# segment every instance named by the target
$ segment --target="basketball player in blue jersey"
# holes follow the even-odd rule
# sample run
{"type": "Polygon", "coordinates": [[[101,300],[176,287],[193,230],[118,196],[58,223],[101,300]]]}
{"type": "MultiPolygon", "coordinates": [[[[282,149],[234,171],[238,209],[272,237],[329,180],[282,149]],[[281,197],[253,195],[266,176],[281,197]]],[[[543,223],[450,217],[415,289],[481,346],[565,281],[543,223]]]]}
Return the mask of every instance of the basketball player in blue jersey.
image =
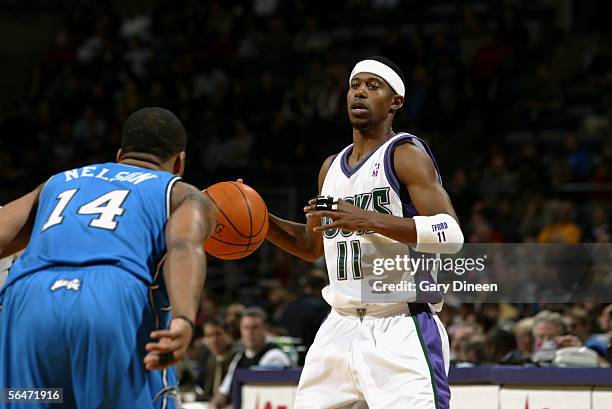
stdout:
{"type": "Polygon", "coordinates": [[[414,301],[387,303],[363,299],[364,281],[369,278],[361,263],[359,250],[367,247],[382,258],[390,247],[413,247],[416,251],[435,254],[458,252],[463,244],[463,235],[449,198],[442,186],[437,166],[431,151],[425,142],[413,135],[393,132],[392,125],[395,114],[403,105],[405,87],[402,73],[394,63],[382,57],[371,57],[356,64],[349,78],[347,97],[348,115],[353,128],[352,144],[324,161],[318,178],[320,194],[333,200],[311,200],[305,209],[307,224],[293,223],[271,215],[268,239],[282,249],[303,259],[313,261],[325,254],[330,283],[323,291],[323,296],[333,309],[321,326],[307,356],[295,400],[295,409],[366,407],[373,409],[449,409],[450,392],[447,380],[449,350],[447,334],[435,312],[437,306],[414,301]]]}
{"type": "MultiPolygon", "coordinates": [[[[195,316],[205,277],[206,261],[202,245],[214,225],[215,212],[198,189],[180,180],[185,164],[186,133],[179,119],[169,111],[159,108],[145,108],[132,114],[125,122],[116,163],[97,164],[56,174],[35,190],[0,209],[0,258],[26,248],[24,253],[11,268],[0,295],[0,388],[63,388],[63,405],[26,403],[22,407],[105,408],[175,408],[176,378],[172,367],[186,352],[193,334],[195,316]]],[[[21,408],[20,402],[0,403],[0,407],[21,408]]]]}

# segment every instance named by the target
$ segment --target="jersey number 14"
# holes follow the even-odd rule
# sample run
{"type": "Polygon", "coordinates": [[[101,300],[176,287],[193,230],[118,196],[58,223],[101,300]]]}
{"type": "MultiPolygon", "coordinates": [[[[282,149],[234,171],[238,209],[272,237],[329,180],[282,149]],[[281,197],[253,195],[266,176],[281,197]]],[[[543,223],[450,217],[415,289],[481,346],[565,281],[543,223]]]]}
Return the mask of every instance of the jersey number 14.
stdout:
{"type": "MultiPolygon", "coordinates": [[[[116,217],[123,215],[125,209],[121,207],[130,192],[129,190],[114,190],[80,206],[76,213],[83,215],[89,215],[96,214],[100,216],[90,221],[89,226],[109,230],[115,230],[117,224],[116,217]]],[[[53,226],[63,223],[64,218],[64,211],[79,189],[70,189],[59,194],[56,199],[57,203],[43,227],[42,232],[53,226]]]]}

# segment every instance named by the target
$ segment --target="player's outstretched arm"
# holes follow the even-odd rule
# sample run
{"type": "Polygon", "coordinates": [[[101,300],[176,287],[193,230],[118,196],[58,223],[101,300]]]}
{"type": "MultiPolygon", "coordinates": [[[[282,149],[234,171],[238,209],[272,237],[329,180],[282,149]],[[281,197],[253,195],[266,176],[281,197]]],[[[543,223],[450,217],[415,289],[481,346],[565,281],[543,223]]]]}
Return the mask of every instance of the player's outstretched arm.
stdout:
{"type": "Polygon", "coordinates": [[[203,247],[204,240],[208,238],[215,223],[216,214],[212,206],[199,190],[187,184],[178,181],[172,189],[171,214],[165,230],[167,253],[163,273],[172,309],[173,318],[169,329],[151,332],[151,338],[159,340],[146,345],[147,355],[144,361],[147,369],[161,369],[179,361],[186,351],[193,335],[192,323],[194,323],[206,275],[206,257],[203,247]]]}
{"type": "MultiPolygon", "coordinates": [[[[323,245],[322,236],[314,231],[315,227],[320,226],[320,219],[307,218],[307,224],[291,222],[270,214],[269,227],[267,238],[271,242],[278,247],[287,252],[308,261],[315,261],[323,255],[323,245]]],[[[318,181],[318,190],[320,194],[326,176],[332,161],[335,156],[330,156],[324,162],[320,170],[318,181]]]]}
{"type": "Polygon", "coordinates": [[[16,200],[9,203],[5,206],[0,208],[0,258],[6,257],[24,249],[29,241],[38,205],[39,195],[43,185],[39,185],[36,189],[16,200]]]}
{"type": "Polygon", "coordinates": [[[318,231],[331,228],[341,228],[345,230],[370,230],[406,244],[416,245],[416,250],[433,253],[457,253],[463,244],[463,236],[454,210],[448,195],[437,179],[434,165],[430,157],[412,144],[404,144],[395,148],[394,165],[399,180],[407,189],[411,199],[419,215],[412,219],[363,210],[345,201],[338,201],[336,211],[316,211],[313,203],[305,209],[309,218],[330,217],[333,221],[330,225],[314,228],[318,231]]]}

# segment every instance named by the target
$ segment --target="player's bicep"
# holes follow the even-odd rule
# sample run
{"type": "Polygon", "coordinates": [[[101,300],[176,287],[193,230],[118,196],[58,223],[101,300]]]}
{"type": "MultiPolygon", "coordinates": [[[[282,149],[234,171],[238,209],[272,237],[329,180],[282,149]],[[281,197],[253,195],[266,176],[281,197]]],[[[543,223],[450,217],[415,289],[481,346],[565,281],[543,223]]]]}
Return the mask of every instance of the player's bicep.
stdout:
{"type": "Polygon", "coordinates": [[[457,217],[451,203],[449,196],[443,187],[438,182],[425,182],[418,184],[413,184],[408,187],[408,191],[414,205],[419,215],[428,216],[443,213],[448,214],[457,220],[457,217]]]}
{"type": "Polygon", "coordinates": [[[394,165],[400,182],[404,184],[415,207],[419,215],[427,216],[442,213],[448,214],[454,218],[457,218],[448,194],[439,182],[435,167],[429,155],[423,152],[414,146],[409,144],[398,146],[394,156],[394,165]]]}
{"type": "Polygon", "coordinates": [[[172,213],[166,227],[166,241],[169,249],[174,245],[187,243],[194,244],[201,246],[204,240],[207,239],[211,232],[215,222],[215,213],[210,201],[195,188],[189,185],[183,183],[177,184],[172,191],[174,203],[172,213]]]}
{"type": "Polygon", "coordinates": [[[40,185],[31,192],[14,201],[9,203],[0,209],[0,257],[11,255],[25,248],[29,241],[33,226],[38,205],[39,195],[43,185],[40,185]]]}

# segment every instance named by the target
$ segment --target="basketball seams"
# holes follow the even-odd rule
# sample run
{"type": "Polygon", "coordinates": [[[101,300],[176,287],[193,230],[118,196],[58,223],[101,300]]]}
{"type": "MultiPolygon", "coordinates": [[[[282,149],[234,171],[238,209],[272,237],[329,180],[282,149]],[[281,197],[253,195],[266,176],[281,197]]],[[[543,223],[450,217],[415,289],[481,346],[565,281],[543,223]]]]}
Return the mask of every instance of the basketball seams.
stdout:
{"type": "Polygon", "coordinates": [[[207,195],[216,208],[224,217],[230,225],[236,232],[239,236],[250,239],[250,237],[246,235],[245,235],[233,224],[231,220],[216,202],[212,196],[206,192],[207,195]]]}
{"type": "MultiPolygon", "coordinates": [[[[224,259],[220,257],[222,257],[231,256],[241,254],[245,254],[243,253],[248,252],[249,254],[253,251],[257,249],[257,247],[250,248],[252,249],[247,248],[247,250],[241,250],[233,252],[223,253],[218,253],[214,255],[211,256],[219,258],[224,259]]],[[[225,259],[226,260],[235,260],[240,258],[242,257],[237,257],[239,258],[225,259]]],[[[251,245],[254,246],[254,244],[251,245]]]]}
{"type": "Polygon", "coordinates": [[[260,227],[259,230],[253,235],[256,237],[261,233],[264,228],[268,223],[268,212],[267,207],[265,204],[265,202],[263,202],[265,213],[265,217],[264,217],[260,227]]]}
{"type": "MultiPolygon", "coordinates": [[[[225,244],[232,246],[238,246],[242,247],[247,246],[247,244],[243,243],[238,243],[225,241],[220,239],[219,238],[211,235],[209,239],[211,239],[220,243],[225,244]]],[[[265,239],[265,238],[255,242],[251,242],[249,245],[253,245],[258,244],[266,240],[265,239]]]]}
{"type": "Polygon", "coordinates": [[[248,241],[245,248],[244,252],[247,253],[250,246],[251,245],[253,229],[253,223],[252,214],[249,202],[246,196],[240,187],[234,182],[230,182],[232,186],[234,186],[240,193],[243,199],[246,209],[247,207],[249,218],[249,234],[248,241]]]}
{"type": "Polygon", "coordinates": [[[219,233],[214,233],[206,241],[204,247],[208,253],[221,259],[228,260],[240,259],[250,254],[264,242],[269,223],[269,217],[266,204],[256,191],[246,185],[230,181],[217,183],[202,192],[209,198],[217,211],[219,233]],[[246,208],[242,207],[234,189],[238,191],[243,200],[243,204],[246,208]],[[259,226],[255,225],[256,219],[262,217],[262,221],[259,226]],[[244,234],[247,229],[248,222],[248,235],[244,234]],[[230,183],[234,188],[228,187],[230,183]]]}

